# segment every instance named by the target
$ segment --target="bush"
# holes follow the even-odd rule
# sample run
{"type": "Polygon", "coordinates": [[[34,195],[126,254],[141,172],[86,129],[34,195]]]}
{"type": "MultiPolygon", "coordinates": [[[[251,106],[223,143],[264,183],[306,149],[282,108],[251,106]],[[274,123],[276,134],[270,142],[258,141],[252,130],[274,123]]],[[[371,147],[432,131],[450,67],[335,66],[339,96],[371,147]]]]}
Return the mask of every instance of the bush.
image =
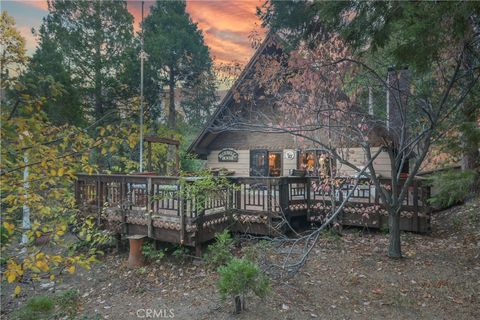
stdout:
{"type": "Polygon", "coordinates": [[[428,183],[436,193],[427,201],[433,206],[441,208],[446,208],[464,201],[471,191],[471,187],[475,181],[476,177],[476,172],[468,170],[467,171],[450,170],[445,172],[435,174],[428,178],[428,183]]]}
{"type": "Polygon", "coordinates": [[[165,256],[165,252],[163,250],[159,250],[155,249],[153,242],[144,242],[142,246],[142,253],[147,260],[150,261],[157,263],[160,263],[164,256],[165,256]]]}
{"type": "Polygon", "coordinates": [[[47,296],[38,296],[32,298],[27,302],[25,306],[20,309],[12,315],[12,319],[25,320],[30,320],[47,319],[51,317],[53,313],[55,304],[53,299],[47,296]]]}
{"type": "Polygon", "coordinates": [[[177,246],[173,252],[172,251],[172,256],[178,261],[181,263],[186,263],[184,262],[188,259],[190,252],[188,248],[181,246],[177,246]]]}
{"type": "Polygon", "coordinates": [[[218,270],[220,277],[218,284],[218,286],[222,300],[229,296],[235,299],[235,312],[238,313],[245,309],[245,296],[251,292],[261,298],[265,298],[269,291],[269,280],[259,269],[253,262],[245,259],[240,259],[234,258],[225,266],[221,266],[218,270]]]}
{"type": "Polygon", "coordinates": [[[228,230],[226,229],[221,233],[217,233],[215,236],[215,243],[208,246],[207,252],[204,259],[208,266],[214,269],[227,264],[233,257],[231,251],[233,247],[233,240],[228,230]]]}
{"type": "Polygon", "coordinates": [[[55,319],[76,319],[77,312],[79,301],[78,292],[72,289],[53,296],[40,296],[32,297],[24,306],[14,313],[12,315],[12,319],[23,320],[55,319]]]}

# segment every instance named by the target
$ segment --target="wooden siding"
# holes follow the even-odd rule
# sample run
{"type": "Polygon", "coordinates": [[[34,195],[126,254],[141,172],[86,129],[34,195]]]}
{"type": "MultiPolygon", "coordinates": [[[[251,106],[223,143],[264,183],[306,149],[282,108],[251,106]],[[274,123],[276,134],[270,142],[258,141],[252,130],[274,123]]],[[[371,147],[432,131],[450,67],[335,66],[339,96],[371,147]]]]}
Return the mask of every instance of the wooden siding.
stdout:
{"type": "MultiPolygon", "coordinates": [[[[250,150],[239,150],[235,149],[239,155],[239,162],[218,162],[218,155],[221,150],[214,150],[209,153],[207,157],[207,168],[223,168],[234,172],[234,176],[249,176],[250,162],[250,150]]],[[[297,149],[284,149],[264,148],[266,149],[278,151],[283,150],[282,165],[282,175],[286,176],[290,175],[291,170],[297,168],[297,149]],[[286,156],[287,151],[292,151],[295,155],[294,159],[287,159],[286,156]]],[[[365,153],[362,148],[349,148],[338,150],[339,154],[349,161],[361,168],[367,164],[365,153]]],[[[374,162],[376,173],[386,178],[391,177],[390,166],[390,161],[386,152],[382,152],[374,162]]],[[[348,176],[352,176],[356,174],[355,170],[348,167],[337,162],[337,166],[340,175],[348,176]]],[[[375,154],[379,148],[373,146],[371,153],[375,154]]]]}
{"type": "Polygon", "coordinates": [[[250,150],[235,150],[239,156],[238,162],[218,162],[218,155],[221,150],[215,150],[210,152],[207,157],[207,168],[224,168],[230,171],[234,171],[234,176],[249,176],[250,154],[250,150]]]}
{"type": "MultiPolygon", "coordinates": [[[[362,169],[367,163],[367,162],[364,150],[361,148],[350,148],[338,150],[339,154],[344,158],[362,169]]],[[[377,158],[374,162],[374,167],[377,173],[383,177],[390,178],[391,176],[390,160],[386,152],[382,152],[377,158]]],[[[345,175],[349,176],[357,173],[351,168],[341,164],[337,162],[337,167],[339,171],[340,175],[345,175]]],[[[378,151],[378,147],[372,147],[371,150],[372,155],[378,151]]]]}

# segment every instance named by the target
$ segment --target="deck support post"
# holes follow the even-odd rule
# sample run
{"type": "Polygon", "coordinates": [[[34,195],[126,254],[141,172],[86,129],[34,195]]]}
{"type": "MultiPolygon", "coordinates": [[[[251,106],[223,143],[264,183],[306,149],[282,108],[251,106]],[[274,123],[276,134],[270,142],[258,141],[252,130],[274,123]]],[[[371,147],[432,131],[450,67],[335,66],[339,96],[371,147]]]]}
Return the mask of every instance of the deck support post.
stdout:
{"type": "Polygon", "coordinates": [[[310,218],[311,212],[311,184],[312,182],[310,178],[308,177],[305,178],[306,184],[306,195],[305,200],[306,198],[307,212],[307,222],[310,218]]]}
{"type": "Polygon", "coordinates": [[[202,246],[201,243],[197,243],[199,244],[195,244],[195,256],[199,258],[201,258],[203,254],[202,246]]]}
{"type": "Polygon", "coordinates": [[[142,248],[143,240],[144,236],[130,236],[129,239],[129,243],[130,247],[129,250],[128,267],[133,268],[135,268],[140,267],[144,265],[144,260],[142,252],[142,248]]]}
{"type": "Polygon", "coordinates": [[[115,247],[117,252],[120,253],[125,252],[126,246],[125,240],[122,239],[122,237],[121,233],[117,233],[116,235],[115,233],[115,240],[116,238],[115,247]]]}

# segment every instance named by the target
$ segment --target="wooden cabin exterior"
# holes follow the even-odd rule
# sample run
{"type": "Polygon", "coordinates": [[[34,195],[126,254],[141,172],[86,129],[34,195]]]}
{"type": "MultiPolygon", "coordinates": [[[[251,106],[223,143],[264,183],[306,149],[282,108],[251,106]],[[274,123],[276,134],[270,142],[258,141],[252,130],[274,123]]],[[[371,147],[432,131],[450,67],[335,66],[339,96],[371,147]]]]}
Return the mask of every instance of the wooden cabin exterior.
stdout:
{"type": "MultiPolygon", "coordinates": [[[[252,71],[262,54],[271,54],[277,50],[273,38],[268,36],[244,70],[235,84],[228,92],[210,120],[187,150],[206,162],[207,167],[213,169],[225,169],[231,173],[228,179],[233,186],[222,192],[207,194],[201,199],[189,193],[188,184],[203,177],[191,177],[182,183],[180,177],[167,177],[155,175],[130,175],[126,174],[106,175],[79,175],[76,184],[76,198],[81,213],[96,217],[99,224],[119,235],[150,238],[199,248],[204,243],[212,239],[216,233],[226,229],[236,232],[273,236],[284,234],[288,230],[286,223],[301,220],[311,223],[323,223],[343,201],[347,200],[337,220],[340,224],[370,228],[388,228],[388,212],[371,182],[366,177],[358,177],[362,182],[356,187],[347,182],[331,188],[318,188],[318,175],[334,168],[339,176],[355,176],[356,172],[334,160],[326,150],[287,132],[264,132],[260,130],[246,130],[222,127],[228,120],[229,115],[241,112],[252,118],[257,112],[272,113],[277,119],[283,116],[274,110],[271,101],[257,101],[256,108],[250,108],[234,99],[235,92],[245,79],[252,76],[252,71]],[[201,201],[201,210],[197,205],[201,201]]],[[[431,209],[427,201],[431,189],[416,178],[402,203],[400,228],[405,231],[430,232],[431,209]]],[[[363,149],[358,145],[338,144],[335,151],[348,161],[359,167],[365,166],[367,161],[363,149]]],[[[391,188],[389,156],[382,152],[373,163],[382,185],[391,188]]],[[[376,153],[381,145],[381,132],[373,131],[370,137],[371,152],[376,153]]],[[[315,140],[328,139],[334,143],[339,140],[324,130],[317,130],[315,140]]],[[[396,116],[387,110],[389,121],[396,116]]],[[[400,184],[404,183],[404,177],[400,177],[400,184]]]]}
{"type": "MultiPolygon", "coordinates": [[[[241,130],[225,127],[224,123],[228,123],[229,114],[244,112],[247,118],[255,117],[255,113],[276,113],[272,110],[275,100],[261,101],[262,97],[255,97],[256,101],[251,102],[254,107],[243,104],[235,99],[235,95],[241,92],[243,82],[251,80],[255,75],[256,65],[263,55],[275,54],[277,46],[275,37],[269,35],[247,65],[236,82],[225,96],[213,116],[190,146],[188,152],[197,155],[199,159],[206,160],[206,167],[217,171],[223,169],[233,176],[242,177],[254,176],[271,177],[290,176],[298,170],[315,175],[328,170],[329,157],[326,151],[314,143],[307,141],[289,133],[281,133],[261,132],[261,130],[241,130]]],[[[348,145],[339,143],[335,150],[346,160],[361,168],[365,166],[367,162],[364,150],[360,146],[352,144],[348,145]]],[[[382,152],[373,163],[378,175],[384,178],[391,178],[391,172],[389,156],[386,152],[382,152]]],[[[336,161],[333,165],[338,176],[356,176],[355,170],[336,161]]],[[[372,133],[370,150],[373,155],[383,143],[379,131],[372,133]]],[[[317,140],[325,140],[329,134],[325,130],[312,133],[317,140]]],[[[386,103],[387,115],[394,121],[395,113],[391,111],[392,103],[386,103]]],[[[335,141],[335,137],[328,136],[328,140],[335,141]]],[[[408,174],[408,163],[403,170],[408,174]]]]}

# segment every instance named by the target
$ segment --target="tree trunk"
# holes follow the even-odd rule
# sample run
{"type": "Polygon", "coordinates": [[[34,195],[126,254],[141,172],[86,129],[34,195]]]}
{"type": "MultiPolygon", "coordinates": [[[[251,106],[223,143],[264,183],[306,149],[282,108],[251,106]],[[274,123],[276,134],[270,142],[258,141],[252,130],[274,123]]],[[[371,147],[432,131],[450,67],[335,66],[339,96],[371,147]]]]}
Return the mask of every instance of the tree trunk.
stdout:
{"type": "Polygon", "coordinates": [[[471,102],[473,101],[466,101],[461,108],[463,124],[472,124],[471,128],[463,129],[464,132],[461,132],[461,140],[463,152],[462,153],[462,170],[474,170],[478,168],[480,164],[479,146],[476,140],[471,138],[468,130],[474,130],[475,125],[477,120],[477,112],[476,107],[478,107],[471,102]]]}
{"type": "Polygon", "coordinates": [[[24,198],[23,211],[22,222],[22,226],[23,232],[21,241],[22,245],[26,246],[29,240],[28,236],[28,232],[31,228],[30,213],[30,209],[27,202],[28,198],[29,182],[29,176],[28,157],[25,151],[24,158],[25,166],[23,176],[24,198]]]}
{"type": "MultiPolygon", "coordinates": [[[[176,120],[175,97],[175,75],[173,67],[170,67],[169,76],[169,94],[168,117],[168,125],[169,129],[173,131],[176,130],[176,120]]],[[[176,159],[175,150],[175,146],[171,145],[167,145],[167,174],[172,175],[176,174],[175,169],[175,157],[176,159]]]]}
{"type": "Polygon", "coordinates": [[[174,130],[176,129],[176,119],[175,100],[175,81],[174,77],[175,75],[174,71],[172,67],[170,67],[169,74],[169,102],[168,123],[169,129],[174,130]]]}
{"type": "Polygon", "coordinates": [[[238,314],[245,310],[245,299],[239,295],[234,297],[234,302],[235,308],[234,313],[237,314],[238,314]]]}
{"type": "MultiPolygon", "coordinates": [[[[464,123],[460,127],[460,138],[462,146],[462,170],[476,170],[479,174],[480,164],[480,160],[479,143],[477,139],[473,138],[471,130],[478,130],[477,125],[478,118],[480,114],[478,111],[477,95],[471,93],[469,98],[465,99],[460,108],[461,116],[461,123],[464,123]]],[[[474,65],[474,56],[470,50],[466,50],[463,59],[463,63],[466,70],[467,70],[466,75],[470,82],[474,82],[476,75],[474,65]]],[[[478,193],[480,190],[479,184],[480,180],[480,175],[478,175],[475,182],[470,187],[472,193],[478,193]]],[[[478,32],[476,26],[478,25],[478,17],[476,18],[470,18],[471,26],[474,32],[478,32]]]]}
{"type": "Polygon", "coordinates": [[[389,242],[388,256],[391,258],[395,258],[397,259],[402,257],[401,251],[400,230],[400,212],[394,209],[389,209],[389,233],[390,237],[389,242]]]}

